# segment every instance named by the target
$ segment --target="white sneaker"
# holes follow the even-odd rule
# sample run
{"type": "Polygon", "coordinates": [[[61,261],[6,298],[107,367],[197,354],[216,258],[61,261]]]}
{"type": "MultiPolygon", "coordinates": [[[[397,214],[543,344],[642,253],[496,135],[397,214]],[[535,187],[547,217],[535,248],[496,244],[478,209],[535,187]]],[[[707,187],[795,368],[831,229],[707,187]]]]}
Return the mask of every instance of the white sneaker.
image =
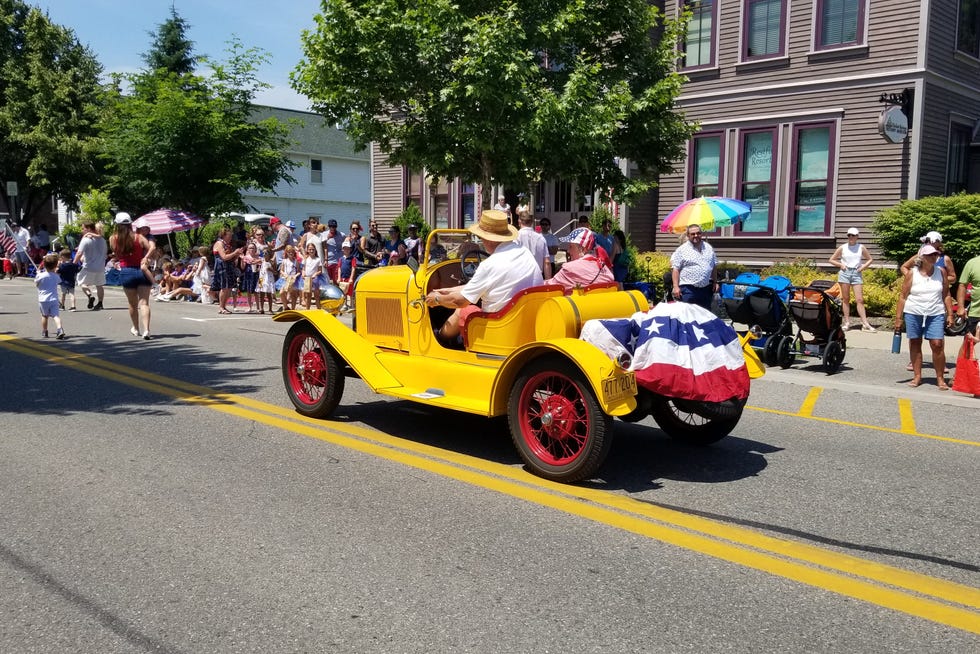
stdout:
{"type": "Polygon", "coordinates": [[[147,341],[151,340],[151,336],[149,331],[145,331],[142,335],[142,340],[147,341]]]}
{"type": "Polygon", "coordinates": [[[131,327],[130,332],[134,337],[140,337],[140,334],[136,327],[131,327]]]}

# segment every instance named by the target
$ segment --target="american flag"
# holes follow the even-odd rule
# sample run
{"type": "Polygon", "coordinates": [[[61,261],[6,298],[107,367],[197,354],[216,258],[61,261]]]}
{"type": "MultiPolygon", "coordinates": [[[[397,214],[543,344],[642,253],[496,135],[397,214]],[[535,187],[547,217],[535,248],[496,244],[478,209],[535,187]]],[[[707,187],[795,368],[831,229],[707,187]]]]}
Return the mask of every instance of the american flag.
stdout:
{"type": "Polygon", "coordinates": [[[631,370],[635,371],[638,384],[655,393],[668,397],[711,402],[722,402],[733,398],[744,399],[748,397],[750,380],[738,336],[733,328],[700,306],[679,302],[662,302],[647,312],[637,313],[627,319],[586,321],[580,337],[613,357],[626,350],[633,355],[631,370]]]}
{"type": "Polygon", "coordinates": [[[2,234],[0,234],[0,247],[5,255],[8,256],[12,255],[16,250],[16,242],[11,231],[8,223],[4,222],[4,228],[2,234]]]}

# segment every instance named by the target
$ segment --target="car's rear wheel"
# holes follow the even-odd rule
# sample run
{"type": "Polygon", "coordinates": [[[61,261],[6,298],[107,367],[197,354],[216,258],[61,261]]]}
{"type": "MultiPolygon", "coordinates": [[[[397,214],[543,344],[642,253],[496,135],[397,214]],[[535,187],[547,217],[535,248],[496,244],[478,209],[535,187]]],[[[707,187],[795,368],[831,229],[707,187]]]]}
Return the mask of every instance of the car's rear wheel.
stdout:
{"type": "Polygon", "coordinates": [[[520,374],[510,394],[508,417],[512,437],[518,451],[530,470],[541,477],[561,482],[572,482],[593,476],[605,459],[611,445],[612,418],[602,411],[591,387],[580,371],[571,362],[559,357],[544,357],[532,361],[520,374]]]}
{"type": "Polygon", "coordinates": [[[708,445],[725,437],[733,430],[740,420],[745,402],[741,400],[734,399],[718,403],[703,403],[660,396],[655,396],[651,406],[651,414],[660,428],[672,438],[694,445],[708,445]]]}
{"type": "Polygon", "coordinates": [[[282,371],[287,394],[299,413],[309,417],[326,418],[335,410],[343,395],[345,380],[343,361],[312,324],[305,320],[292,325],[286,336],[282,353],[282,371]]]}

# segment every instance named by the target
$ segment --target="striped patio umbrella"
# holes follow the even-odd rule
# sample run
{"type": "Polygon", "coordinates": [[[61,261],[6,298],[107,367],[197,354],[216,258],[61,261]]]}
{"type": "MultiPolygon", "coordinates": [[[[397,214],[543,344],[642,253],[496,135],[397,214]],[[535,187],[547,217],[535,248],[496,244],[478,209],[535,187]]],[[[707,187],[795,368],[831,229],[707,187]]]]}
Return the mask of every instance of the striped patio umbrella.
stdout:
{"type": "Polygon", "coordinates": [[[685,201],[669,213],[661,225],[661,232],[685,233],[689,225],[698,225],[705,231],[710,231],[722,227],[730,226],[738,223],[745,219],[751,212],[751,205],[743,201],[731,198],[714,196],[706,196],[685,201]]]}
{"type": "Polygon", "coordinates": [[[201,226],[204,222],[202,218],[192,213],[179,210],[162,208],[143,215],[133,221],[133,229],[145,226],[150,227],[150,234],[159,235],[185,231],[201,226]]]}

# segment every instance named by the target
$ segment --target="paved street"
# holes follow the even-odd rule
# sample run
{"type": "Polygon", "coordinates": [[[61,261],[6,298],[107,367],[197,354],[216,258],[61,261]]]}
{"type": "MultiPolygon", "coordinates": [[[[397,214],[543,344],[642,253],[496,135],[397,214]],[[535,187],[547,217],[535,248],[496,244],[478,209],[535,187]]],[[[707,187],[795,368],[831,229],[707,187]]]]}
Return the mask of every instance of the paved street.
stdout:
{"type": "MultiPolygon", "coordinates": [[[[617,422],[612,452],[596,481],[572,486],[549,483],[524,472],[503,422],[386,400],[352,379],[333,421],[306,420],[293,411],[282,387],[279,349],[288,326],[258,315],[218,316],[214,306],[153,302],[153,341],[132,339],[122,292],[108,288],[105,312],[63,313],[68,340],[41,339],[32,281],[0,279],[0,652],[976,652],[980,650],[980,514],[975,494],[980,455],[979,399],[936,389],[930,367],[920,388],[908,388],[907,353],[890,354],[891,334],[850,333],[842,371],[828,377],[811,358],[756,380],[745,415],[732,435],[708,449],[683,448],[648,421],[635,425],[617,422]]],[[[947,341],[952,367],[961,339],[947,341]]]]}

